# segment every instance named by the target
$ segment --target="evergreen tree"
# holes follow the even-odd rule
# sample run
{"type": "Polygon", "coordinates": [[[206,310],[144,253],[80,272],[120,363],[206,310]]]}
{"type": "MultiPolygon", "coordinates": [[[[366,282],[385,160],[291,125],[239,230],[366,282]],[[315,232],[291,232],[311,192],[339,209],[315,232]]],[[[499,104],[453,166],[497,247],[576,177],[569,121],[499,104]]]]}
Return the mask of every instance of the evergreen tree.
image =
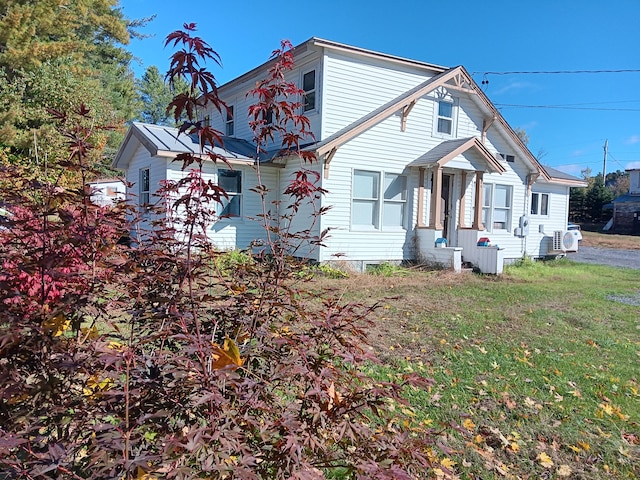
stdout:
{"type": "MultiPolygon", "coordinates": [[[[146,20],[133,22],[125,18],[119,7],[119,0],[76,0],[62,3],[58,0],[0,0],[0,162],[13,162],[17,160],[36,162],[36,149],[41,160],[53,165],[60,160],[61,145],[53,130],[49,108],[67,111],[80,109],[82,103],[91,109],[96,124],[119,126],[137,114],[137,97],[130,65],[133,56],[124,48],[136,28],[144,24],[146,20]]],[[[123,133],[105,133],[97,137],[96,159],[100,158],[105,147],[113,152],[123,133]]]]}
{"type": "Polygon", "coordinates": [[[137,90],[142,106],[139,118],[143,122],[162,125],[174,125],[174,120],[172,111],[166,109],[177,93],[185,93],[188,89],[188,84],[182,79],[176,79],[173,86],[168,85],[164,80],[159,70],[156,66],[149,66],[142,78],[136,82],[137,90]]]}

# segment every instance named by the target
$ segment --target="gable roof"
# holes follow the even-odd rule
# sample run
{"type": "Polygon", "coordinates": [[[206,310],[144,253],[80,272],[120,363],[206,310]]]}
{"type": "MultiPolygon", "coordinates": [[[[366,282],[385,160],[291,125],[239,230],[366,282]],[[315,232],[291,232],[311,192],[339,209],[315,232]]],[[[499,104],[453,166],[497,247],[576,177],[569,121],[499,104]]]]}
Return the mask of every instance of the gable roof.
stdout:
{"type": "Polygon", "coordinates": [[[346,142],[401,110],[402,116],[406,117],[417,100],[439,87],[455,90],[468,92],[489,114],[491,124],[497,122],[508,137],[523,154],[531,172],[539,173],[546,181],[551,181],[552,179],[506,121],[484,93],[476,84],[463,66],[459,66],[440,73],[402,94],[323,140],[313,145],[309,150],[315,151],[319,156],[326,155],[329,162],[336,150],[346,142]]]}
{"type": "Polygon", "coordinates": [[[567,184],[574,187],[584,187],[588,186],[587,182],[581,179],[551,167],[545,165],[541,167],[546,171],[549,179],[549,183],[556,183],[567,184]]]}
{"type": "Polygon", "coordinates": [[[431,78],[411,89],[333,134],[309,148],[311,150],[315,150],[318,155],[321,156],[342,145],[351,139],[392,115],[400,109],[408,107],[413,102],[459,75],[462,73],[462,67],[457,67],[441,73],[431,78]]]}
{"type": "Polygon", "coordinates": [[[466,138],[444,141],[420,157],[409,164],[410,167],[429,166],[434,164],[438,164],[442,166],[454,158],[470,150],[477,152],[488,166],[491,172],[500,173],[506,172],[506,170],[495,157],[491,154],[477,137],[466,138]]]}
{"type": "MultiPolygon", "coordinates": [[[[124,162],[131,158],[139,143],[147,149],[151,156],[172,157],[182,153],[200,154],[200,146],[198,140],[188,135],[179,133],[179,129],[171,127],[137,122],[133,122],[130,126],[121,145],[116,154],[112,163],[112,168],[126,169],[124,162]]],[[[254,162],[255,147],[248,141],[232,137],[222,137],[224,147],[216,144],[213,148],[207,146],[204,152],[225,156],[229,161],[254,162]]]]}

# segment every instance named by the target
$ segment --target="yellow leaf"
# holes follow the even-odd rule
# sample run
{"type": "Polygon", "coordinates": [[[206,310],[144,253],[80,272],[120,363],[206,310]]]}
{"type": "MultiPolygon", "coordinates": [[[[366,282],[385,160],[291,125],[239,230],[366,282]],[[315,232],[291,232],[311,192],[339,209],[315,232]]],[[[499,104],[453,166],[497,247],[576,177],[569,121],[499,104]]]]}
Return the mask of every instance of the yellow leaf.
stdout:
{"type": "Polygon", "coordinates": [[[100,380],[99,375],[94,375],[88,378],[84,388],[83,389],[83,393],[85,396],[93,398],[99,393],[104,391],[110,389],[113,384],[112,380],[107,378],[100,380]]]}
{"type": "Polygon", "coordinates": [[[212,369],[217,370],[232,366],[237,368],[243,365],[244,361],[240,356],[239,349],[233,340],[228,337],[225,338],[223,346],[221,347],[217,344],[213,343],[213,349],[212,354],[213,362],[211,366],[212,369]]]}
{"type": "Polygon", "coordinates": [[[463,427],[468,430],[470,431],[474,430],[476,426],[472,420],[468,418],[463,421],[463,427]]]}
{"type": "Polygon", "coordinates": [[[98,338],[99,337],[99,333],[96,327],[94,326],[90,328],[84,327],[81,328],[81,332],[84,339],[93,340],[98,338]]]}
{"type": "Polygon", "coordinates": [[[538,456],[537,458],[542,466],[546,468],[552,468],[554,464],[552,460],[545,452],[541,452],[538,456]]]}
{"type": "Polygon", "coordinates": [[[586,442],[578,442],[578,444],[583,450],[588,451],[591,449],[590,444],[586,442]]]}
{"type": "Polygon", "coordinates": [[[609,404],[607,404],[601,403],[599,406],[606,414],[610,416],[613,415],[614,411],[613,407],[609,404]]]}
{"type": "Polygon", "coordinates": [[[440,461],[440,463],[441,465],[446,468],[450,470],[456,465],[456,462],[448,458],[445,458],[440,461]]]}
{"type": "Polygon", "coordinates": [[[514,453],[518,453],[520,448],[518,443],[516,442],[511,442],[509,446],[509,447],[514,453]]]}
{"type": "Polygon", "coordinates": [[[571,469],[568,465],[564,464],[558,468],[556,474],[557,472],[558,477],[570,477],[572,473],[571,469]]]}
{"type": "Polygon", "coordinates": [[[137,476],[135,477],[139,480],[157,480],[157,477],[151,475],[147,473],[140,467],[138,467],[137,472],[137,476]]]}
{"type": "Polygon", "coordinates": [[[45,333],[49,333],[56,337],[61,336],[65,331],[69,329],[71,322],[72,321],[68,320],[64,314],[59,314],[47,320],[42,323],[42,327],[45,333]]]}
{"type": "Polygon", "coordinates": [[[567,446],[576,453],[580,453],[582,450],[582,449],[576,446],[570,445],[567,446]]]}

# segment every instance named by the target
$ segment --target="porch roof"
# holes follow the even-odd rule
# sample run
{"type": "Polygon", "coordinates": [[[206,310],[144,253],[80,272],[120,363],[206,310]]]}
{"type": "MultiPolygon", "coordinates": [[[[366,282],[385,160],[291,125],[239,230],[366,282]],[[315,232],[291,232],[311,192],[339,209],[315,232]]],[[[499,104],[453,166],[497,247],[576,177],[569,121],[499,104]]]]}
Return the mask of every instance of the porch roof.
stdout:
{"type": "Polygon", "coordinates": [[[492,173],[503,173],[507,171],[494,156],[488,150],[476,136],[467,138],[444,141],[418,158],[411,162],[408,166],[413,167],[430,167],[436,164],[443,166],[450,161],[460,155],[470,150],[475,151],[486,165],[488,170],[492,173]]]}

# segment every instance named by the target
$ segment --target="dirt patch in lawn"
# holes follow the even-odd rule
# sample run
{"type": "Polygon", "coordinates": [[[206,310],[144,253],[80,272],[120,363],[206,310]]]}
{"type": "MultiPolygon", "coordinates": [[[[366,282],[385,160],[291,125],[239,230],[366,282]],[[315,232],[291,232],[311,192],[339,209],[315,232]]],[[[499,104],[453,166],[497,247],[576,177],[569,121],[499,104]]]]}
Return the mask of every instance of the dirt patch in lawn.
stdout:
{"type": "Polygon", "coordinates": [[[603,233],[586,231],[582,231],[583,238],[582,245],[589,247],[595,247],[621,249],[632,250],[640,250],[640,236],[622,235],[607,233],[603,233]]]}

